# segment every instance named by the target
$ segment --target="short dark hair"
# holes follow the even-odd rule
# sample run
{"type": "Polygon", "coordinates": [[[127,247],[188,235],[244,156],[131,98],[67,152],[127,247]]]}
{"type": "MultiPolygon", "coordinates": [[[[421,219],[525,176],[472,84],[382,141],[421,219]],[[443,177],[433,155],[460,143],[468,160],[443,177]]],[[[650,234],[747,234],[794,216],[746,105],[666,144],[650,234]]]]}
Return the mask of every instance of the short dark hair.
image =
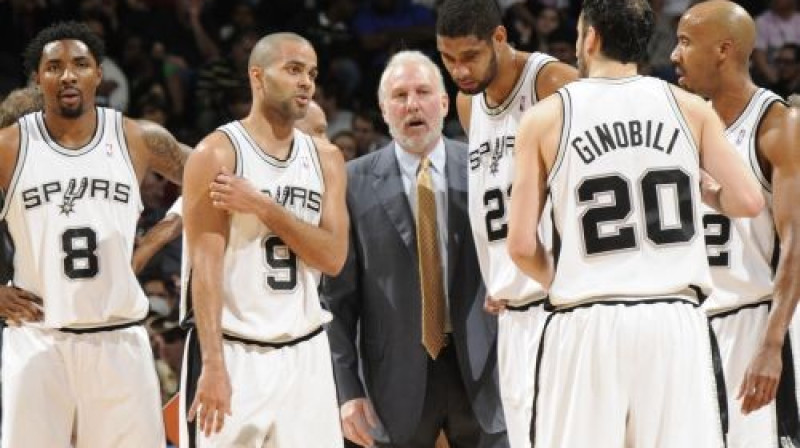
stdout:
{"type": "Polygon", "coordinates": [[[582,12],[584,32],[589,25],[593,27],[602,39],[602,52],[606,57],[624,63],[636,62],[641,63],[647,59],[647,47],[654,30],[654,14],[647,0],[584,0],[582,12]]]}
{"type": "Polygon", "coordinates": [[[436,34],[445,37],[458,37],[475,36],[481,40],[489,40],[496,28],[502,24],[502,14],[500,8],[495,0],[445,0],[439,8],[436,29],[436,34]]]}
{"type": "Polygon", "coordinates": [[[44,47],[51,42],[62,40],[77,40],[83,42],[88,48],[98,66],[102,61],[105,54],[105,49],[102,39],[91,31],[89,27],[84,23],[73,21],[59,22],[41,30],[29,43],[24,53],[24,67],[26,71],[26,76],[37,71],[40,63],[44,47]]]}

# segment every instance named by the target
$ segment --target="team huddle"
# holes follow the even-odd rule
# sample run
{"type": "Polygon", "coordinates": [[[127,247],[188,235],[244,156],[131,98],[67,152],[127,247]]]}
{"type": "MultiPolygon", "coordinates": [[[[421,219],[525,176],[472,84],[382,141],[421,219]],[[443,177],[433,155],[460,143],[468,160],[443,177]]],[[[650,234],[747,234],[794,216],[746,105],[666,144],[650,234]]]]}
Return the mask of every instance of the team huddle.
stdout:
{"type": "Polygon", "coordinates": [[[0,184],[4,199],[0,212],[15,246],[12,281],[0,289],[0,314],[6,321],[2,339],[2,417],[0,447],[164,447],[165,439],[152,352],[143,323],[149,305],[131,266],[136,220],[143,207],[138,185],[149,169],[183,186],[184,257],[181,320],[189,331],[181,376],[180,445],[187,447],[342,447],[345,439],[364,447],[431,447],[442,433],[452,447],[800,447],[799,324],[793,317],[800,294],[800,206],[800,111],[750,80],[749,63],[755,40],[755,23],[743,8],[727,0],[698,2],[681,16],[673,58],[681,86],[638,74],[656,21],[647,0],[584,0],[578,24],[577,70],[547,55],[518,51],[509,44],[495,0],[444,0],[438,11],[435,41],[446,71],[459,89],[455,104],[467,145],[441,137],[449,100],[439,67],[421,51],[403,50],[390,58],[379,81],[378,102],[394,142],[346,166],[337,146],[297,129],[314,95],[318,56],[305,37],[279,32],[261,38],[250,53],[248,73],[253,100],[249,115],[210,132],[191,152],[163,128],[95,105],[104,47],[84,24],[62,22],[42,30],[26,49],[25,68],[42,90],[43,108],[0,130],[0,184]]]}

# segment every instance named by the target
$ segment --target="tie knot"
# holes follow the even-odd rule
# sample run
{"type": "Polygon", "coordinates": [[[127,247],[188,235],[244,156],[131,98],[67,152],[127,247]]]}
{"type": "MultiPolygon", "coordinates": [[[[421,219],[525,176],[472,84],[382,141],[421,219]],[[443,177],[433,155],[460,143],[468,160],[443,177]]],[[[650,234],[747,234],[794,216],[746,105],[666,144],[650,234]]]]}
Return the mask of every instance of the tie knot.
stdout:
{"type": "Polygon", "coordinates": [[[423,157],[420,161],[418,169],[418,176],[428,171],[431,165],[431,162],[429,157],[423,157]]]}

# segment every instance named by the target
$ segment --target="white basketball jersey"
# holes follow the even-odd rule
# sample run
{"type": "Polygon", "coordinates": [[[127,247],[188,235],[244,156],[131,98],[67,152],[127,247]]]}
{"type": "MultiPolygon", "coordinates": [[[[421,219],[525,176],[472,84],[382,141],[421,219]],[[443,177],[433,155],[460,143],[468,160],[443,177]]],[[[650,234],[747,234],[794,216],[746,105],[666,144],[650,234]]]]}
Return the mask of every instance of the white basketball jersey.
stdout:
{"type": "MultiPolygon", "coordinates": [[[[472,97],[471,116],[469,127],[469,215],[482,275],[489,294],[495,299],[506,299],[512,305],[519,305],[543,298],[545,294],[540,285],[521,272],[511,260],[506,247],[507,227],[513,176],[514,141],[519,122],[524,111],[537,102],[536,89],[537,76],[542,67],[556,59],[541,53],[534,53],[529,56],[521,75],[511,93],[502,104],[496,107],[489,107],[483,92],[472,97]]],[[[544,213],[543,223],[540,227],[547,242],[550,224],[549,213],[544,213]]]]}
{"type": "Polygon", "coordinates": [[[20,118],[20,151],[2,215],[6,221],[15,246],[13,284],[42,297],[44,304],[44,328],[70,327],[75,328],[102,326],[145,318],[148,308],[148,302],[131,268],[131,260],[137,221],[142,208],[138,183],[126,145],[121,114],[111,109],[97,108],[97,126],[91,141],[80,149],[68,149],[61,146],[49,135],[41,111],[20,118]]]}
{"type": "MultiPolygon", "coordinates": [[[[307,335],[331,319],[330,314],[321,308],[317,290],[320,277],[320,271],[307,265],[289,249],[287,245],[253,214],[231,213],[228,241],[224,255],[222,328],[224,333],[251,340],[267,342],[283,342],[307,335]]],[[[316,147],[310,136],[295,129],[292,147],[286,160],[280,160],[270,156],[259,147],[240,122],[235,121],[218,128],[231,140],[236,156],[236,175],[246,178],[258,189],[271,197],[301,221],[317,226],[321,217],[324,188],[323,176],[316,147]]],[[[185,312],[191,310],[191,298],[182,300],[185,312]]],[[[189,283],[189,276],[184,275],[184,283],[189,283]]]]}
{"type": "Polygon", "coordinates": [[[772,198],[770,182],[762,172],[758,160],[756,142],[758,127],[769,107],[777,101],[783,101],[776,94],[764,89],[758,89],[740,116],[725,132],[727,138],[747,162],[761,184],[767,205],[756,218],[741,218],[731,219],[704,205],[705,239],[714,287],[712,294],[704,304],[704,308],[710,312],[717,312],[760,301],[772,294],[774,285],[774,270],[777,264],[779,249],[771,208],[772,198]]]}
{"type": "Polygon", "coordinates": [[[550,299],[554,305],[567,305],[590,300],[621,300],[663,296],[704,294],[710,289],[710,276],[705,254],[699,187],[699,155],[689,128],[667,83],[653,78],[636,76],[622,79],[589,78],[581,80],[559,90],[564,106],[564,119],[558,153],[548,179],[556,229],[561,242],[550,299]]]}

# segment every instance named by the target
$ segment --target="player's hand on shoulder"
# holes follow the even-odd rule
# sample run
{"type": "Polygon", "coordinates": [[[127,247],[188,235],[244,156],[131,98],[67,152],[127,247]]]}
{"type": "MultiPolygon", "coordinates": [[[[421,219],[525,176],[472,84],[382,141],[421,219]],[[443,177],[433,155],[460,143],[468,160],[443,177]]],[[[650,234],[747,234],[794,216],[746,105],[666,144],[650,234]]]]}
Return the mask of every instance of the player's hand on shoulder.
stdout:
{"type": "Polygon", "coordinates": [[[10,325],[17,325],[23,322],[32,322],[41,321],[44,316],[42,307],[43,303],[41,298],[29,292],[13,286],[2,286],[0,289],[0,317],[4,318],[10,325]]]}
{"type": "Polygon", "coordinates": [[[216,208],[230,212],[243,213],[257,213],[259,209],[268,206],[269,197],[257,190],[253,184],[247,179],[234,175],[227,167],[223,167],[216,176],[209,186],[209,192],[212,205],[216,208]]]}

